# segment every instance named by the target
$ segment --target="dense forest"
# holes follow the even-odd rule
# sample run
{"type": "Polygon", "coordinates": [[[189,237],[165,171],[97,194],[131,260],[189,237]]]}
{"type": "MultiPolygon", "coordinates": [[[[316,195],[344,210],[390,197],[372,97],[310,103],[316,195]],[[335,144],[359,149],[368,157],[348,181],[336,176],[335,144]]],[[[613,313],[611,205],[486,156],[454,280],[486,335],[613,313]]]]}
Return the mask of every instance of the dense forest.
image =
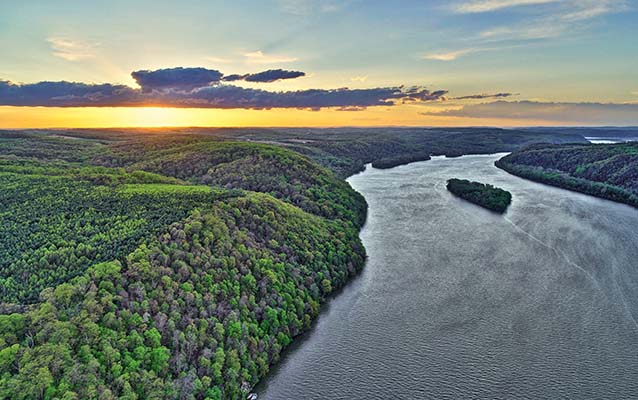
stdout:
{"type": "Polygon", "coordinates": [[[289,149],[306,156],[331,170],[341,179],[364,170],[366,164],[389,165],[395,166],[415,161],[425,161],[431,156],[446,156],[451,157],[469,154],[488,154],[500,152],[509,152],[533,143],[588,143],[582,135],[568,130],[557,132],[546,131],[540,132],[510,129],[484,128],[331,128],[324,129],[292,128],[268,129],[264,128],[173,128],[169,130],[162,129],[106,130],[65,130],[59,134],[78,139],[92,138],[98,140],[116,140],[120,142],[119,148],[132,159],[146,152],[169,147],[176,142],[199,142],[203,140],[226,140],[272,144],[289,149]],[[139,136],[147,137],[144,141],[136,140],[139,136]]]}
{"type": "Polygon", "coordinates": [[[430,155],[425,153],[421,154],[415,154],[417,153],[401,156],[391,157],[373,161],[371,164],[373,168],[382,169],[389,169],[398,166],[420,161],[426,161],[431,159],[430,155]]]}
{"type": "MultiPolygon", "coordinates": [[[[295,337],[310,327],[324,301],[364,267],[365,253],[357,234],[366,219],[366,202],[342,178],[358,171],[372,161],[381,167],[396,165],[439,154],[453,155],[509,150],[539,139],[517,131],[489,130],[303,130],[187,129],[0,131],[0,228],[0,398],[31,399],[161,399],[243,399],[295,337]]],[[[578,141],[580,136],[547,134],[542,138],[555,142],[578,141]]]]}
{"type": "Polygon", "coordinates": [[[363,198],[332,173],[303,156],[281,148],[260,144],[228,142],[186,136],[159,142],[154,135],[108,141],[88,135],[77,139],[24,132],[0,136],[0,196],[4,207],[0,215],[3,234],[0,238],[0,298],[4,315],[0,315],[0,398],[30,399],[45,398],[155,398],[230,399],[243,398],[276,360],[292,339],[310,326],[324,300],[362,268],[365,255],[357,234],[365,219],[366,206],[363,198]]]}
{"type": "Polygon", "coordinates": [[[485,208],[503,214],[511,203],[512,198],[511,193],[502,189],[490,185],[472,181],[452,178],[448,180],[446,187],[451,193],[461,198],[485,208]]]}
{"type": "Polygon", "coordinates": [[[584,137],[577,133],[569,132],[536,132],[511,129],[485,128],[368,128],[364,129],[348,128],[314,129],[291,128],[274,130],[238,130],[234,131],[222,130],[216,134],[224,137],[278,144],[294,150],[309,157],[334,171],[338,176],[343,178],[363,170],[365,165],[370,163],[379,168],[392,167],[416,161],[425,161],[431,156],[445,156],[452,157],[470,154],[488,154],[500,152],[509,152],[531,143],[587,143],[584,137]]]}
{"type": "Polygon", "coordinates": [[[572,145],[533,145],[515,152],[497,161],[496,166],[521,177],[623,203],[638,207],[638,143],[622,143],[618,144],[572,145]]]}

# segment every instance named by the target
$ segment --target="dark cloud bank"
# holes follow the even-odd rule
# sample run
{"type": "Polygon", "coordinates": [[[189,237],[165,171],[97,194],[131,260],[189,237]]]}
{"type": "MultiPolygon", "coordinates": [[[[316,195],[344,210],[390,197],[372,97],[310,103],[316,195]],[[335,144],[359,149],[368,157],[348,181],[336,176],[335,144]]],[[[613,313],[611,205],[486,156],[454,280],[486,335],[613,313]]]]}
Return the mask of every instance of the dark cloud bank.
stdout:
{"type": "Polygon", "coordinates": [[[421,113],[425,115],[429,115],[456,117],[504,119],[529,119],[551,121],[558,123],[570,123],[600,125],[638,125],[638,103],[572,103],[564,102],[500,101],[478,104],[466,105],[459,109],[437,112],[421,113]]]}
{"type": "Polygon", "coordinates": [[[251,74],[237,75],[225,75],[218,71],[202,68],[179,68],[133,71],[132,76],[140,86],[139,90],[125,85],[101,84],[90,84],[71,82],[41,82],[29,84],[17,84],[7,81],[0,81],[0,105],[20,106],[67,107],[113,107],[160,106],[194,108],[220,108],[224,109],[239,108],[249,109],[294,108],[317,109],[328,107],[339,107],[343,109],[360,109],[373,106],[390,106],[400,103],[445,100],[446,90],[431,91],[422,87],[391,87],[364,89],[315,89],[281,92],[235,86],[224,82],[241,81],[266,83],[306,76],[303,72],[277,69],[251,74]]]}

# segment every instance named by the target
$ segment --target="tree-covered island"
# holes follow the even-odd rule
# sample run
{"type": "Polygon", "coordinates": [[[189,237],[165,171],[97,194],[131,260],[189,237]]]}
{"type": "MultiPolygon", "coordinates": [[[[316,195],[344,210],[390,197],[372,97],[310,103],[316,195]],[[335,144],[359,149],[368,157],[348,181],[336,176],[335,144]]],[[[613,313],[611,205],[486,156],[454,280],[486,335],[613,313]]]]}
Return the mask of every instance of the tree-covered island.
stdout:
{"type": "Polygon", "coordinates": [[[453,194],[463,199],[495,212],[504,213],[511,202],[512,196],[509,192],[491,185],[472,181],[452,178],[447,181],[447,189],[453,194]]]}

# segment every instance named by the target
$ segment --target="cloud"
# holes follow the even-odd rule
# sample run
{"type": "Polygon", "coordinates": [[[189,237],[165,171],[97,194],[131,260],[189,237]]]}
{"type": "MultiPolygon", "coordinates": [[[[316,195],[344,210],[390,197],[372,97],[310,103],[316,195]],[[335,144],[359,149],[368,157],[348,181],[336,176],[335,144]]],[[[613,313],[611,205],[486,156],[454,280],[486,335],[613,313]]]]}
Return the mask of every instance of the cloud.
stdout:
{"type": "Polygon", "coordinates": [[[558,2],[560,0],[478,0],[476,1],[464,2],[456,6],[456,11],[460,13],[480,13],[496,11],[507,8],[543,4],[558,2]]]}
{"type": "Polygon", "coordinates": [[[202,68],[191,68],[177,67],[157,70],[145,70],[135,71],[131,74],[134,79],[145,92],[156,90],[168,89],[179,90],[191,90],[220,83],[222,80],[228,82],[244,80],[242,81],[265,83],[269,83],[285,79],[291,79],[305,76],[305,73],[300,71],[291,71],[279,69],[273,69],[251,74],[237,74],[225,75],[217,70],[202,68]]]}
{"type": "Polygon", "coordinates": [[[513,46],[489,47],[485,47],[467,48],[453,51],[438,53],[433,53],[427,54],[421,57],[423,59],[441,61],[453,61],[461,57],[471,54],[485,52],[494,51],[511,48],[522,47],[519,45],[513,46]]]}
{"type": "Polygon", "coordinates": [[[481,38],[496,40],[510,40],[514,39],[531,40],[545,39],[559,36],[563,34],[568,30],[568,26],[563,23],[559,23],[555,21],[545,21],[541,22],[536,22],[531,24],[514,27],[499,27],[484,31],[479,34],[481,38]]]}
{"type": "MultiPolygon", "coordinates": [[[[212,108],[229,109],[233,108],[254,109],[287,108],[319,109],[327,107],[335,107],[349,109],[379,106],[392,106],[398,104],[444,100],[448,91],[442,90],[431,91],[421,86],[404,87],[406,86],[360,89],[314,89],[280,92],[234,86],[219,82],[223,76],[219,71],[200,68],[172,68],[153,71],[137,71],[132,74],[142,89],[136,89],[123,85],[101,84],[90,84],[71,82],[43,82],[28,84],[15,84],[8,81],[0,81],[0,105],[19,106],[64,107],[112,107],[155,106],[195,108],[212,108]]],[[[297,71],[264,71],[261,79],[272,79],[276,76],[301,74],[297,71]]]]}
{"type": "Polygon", "coordinates": [[[591,19],[609,13],[627,10],[628,7],[625,1],[621,0],[581,0],[577,2],[574,2],[574,9],[560,16],[560,19],[567,22],[580,21],[591,19]]]}
{"type": "Polygon", "coordinates": [[[498,93],[494,94],[477,94],[458,97],[452,98],[452,100],[459,100],[474,99],[478,99],[499,98],[504,98],[512,96],[514,96],[514,94],[510,93],[498,93]]]}
{"type": "Polygon", "coordinates": [[[425,88],[421,86],[413,86],[405,88],[406,87],[394,88],[397,89],[401,89],[401,95],[397,97],[402,103],[413,102],[417,102],[422,101],[422,102],[442,100],[446,100],[447,90],[430,91],[425,88]]]}
{"type": "Polygon", "coordinates": [[[203,68],[191,68],[178,67],[155,70],[146,70],[134,71],[131,75],[144,91],[172,88],[185,90],[209,85],[220,81],[223,75],[220,71],[203,68]]]}
{"type": "Polygon", "coordinates": [[[479,33],[480,38],[495,40],[530,40],[551,38],[574,33],[588,28],[587,21],[607,14],[629,10],[627,2],[623,0],[563,0],[561,1],[553,1],[550,7],[543,9],[541,13],[535,10],[536,18],[525,18],[515,25],[507,26],[496,26],[479,33]]]}
{"type": "Polygon", "coordinates": [[[470,43],[474,42],[476,46],[458,50],[444,51],[423,55],[423,59],[442,61],[452,61],[464,56],[471,54],[532,45],[537,42],[567,35],[573,35],[585,31],[591,27],[591,20],[608,14],[626,11],[630,9],[627,1],[623,0],[479,0],[456,4],[456,12],[469,13],[485,13],[518,6],[546,4],[546,7],[528,7],[531,11],[516,18],[516,22],[508,25],[495,25],[481,31],[474,38],[470,37],[470,43]],[[491,43],[491,47],[485,47],[487,43],[491,43]]]}
{"type": "Polygon", "coordinates": [[[273,69],[253,74],[249,74],[244,77],[244,80],[250,82],[264,82],[268,83],[277,81],[279,80],[292,79],[305,76],[306,74],[300,71],[291,71],[279,69],[273,69]]]}
{"type": "Polygon", "coordinates": [[[267,55],[260,51],[256,51],[254,52],[245,53],[244,56],[247,63],[258,64],[271,64],[286,63],[293,62],[298,60],[298,58],[279,55],[267,55]]]}
{"type": "Polygon", "coordinates": [[[349,1],[343,0],[277,0],[282,11],[286,13],[301,16],[306,16],[321,13],[331,13],[336,12],[348,5],[349,1]]]}
{"type": "Polygon", "coordinates": [[[291,71],[279,69],[273,69],[271,70],[263,71],[258,73],[248,74],[233,74],[224,76],[223,81],[229,82],[238,81],[242,81],[264,83],[272,83],[280,80],[291,79],[306,76],[305,72],[297,71],[291,71]]]}
{"type": "Polygon", "coordinates": [[[425,55],[421,58],[426,59],[440,61],[451,61],[455,60],[460,57],[472,53],[484,51],[481,49],[462,49],[464,50],[459,50],[447,52],[439,53],[433,53],[425,55]]]}
{"type": "Polygon", "coordinates": [[[223,77],[223,81],[229,82],[238,81],[244,80],[248,75],[249,74],[230,74],[232,75],[227,75],[223,77]]]}
{"type": "Polygon", "coordinates": [[[428,115],[455,117],[500,119],[527,119],[549,121],[556,123],[561,123],[591,125],[638,125],[638,104],[632,103],[584,103],[550,102],[520,101],[516,102],[497,101],[489,103],[466,105],[458,109],[435,112],[426,112],[421,114],[428,115]]]}
{"type": "Polygon", "coordinates": [[[119,106],[134,105],[139,91],[124,85],[98,84],[89,84],[70,82],[42,82],[31,84],[16,84],[6,81],[0,81],[0,105],[23,106],[54,106],[63,107],[96,105],[103,106],[119,106]]]}
{"type": "Polygon", "coordinates": [[[90,42],[74,40],[60,37],[51,37],[46,39],[50,45],[54,56],[70,61],[79,61],[96,57],[95,56],[95,48],[100,44],[90,42]]]}

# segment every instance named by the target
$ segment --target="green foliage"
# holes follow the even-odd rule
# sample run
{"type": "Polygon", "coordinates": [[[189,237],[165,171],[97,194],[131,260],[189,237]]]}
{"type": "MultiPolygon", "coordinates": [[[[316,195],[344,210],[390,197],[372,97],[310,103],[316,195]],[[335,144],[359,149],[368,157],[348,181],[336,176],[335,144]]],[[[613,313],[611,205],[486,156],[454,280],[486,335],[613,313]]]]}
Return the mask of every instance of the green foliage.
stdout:
{"type": "Polygon", "coordinates": [[[513,153],[497,161],[496,166],[516,175],[540,182],[624,203],[638,207],[638,143],[623,143],[617,144],[583,145],[538,145],[529,147],[513,153]]]}
{"type": "Polygon", "coordinates": [[[180,194],[191,195],[212,193],[212,189],[208,186],[198,185],[151,184],[127,184],[119,187],[119,193],[131,195],[142,194],[156,195],[169,194],[180,194]]]}
{"type": "Polygon", "coordinates": [[[447,180],[447,189],[455,195],[466,200],[495,212],[504,213],[511,202],[512,197],[510,193],[502,189],[486,184],[466,180],[454,179],[447,180]]]}
{"type": "MultiPolygon", "coordinates": [[[[4,233],[0,236],[0,300],[4,302],[30,303],[38,300],[38,293],[46,287],[54,286],[80,274],[93,263],[123,258],[147,237],[163,227],[188,215],[191,210],[228,195],[222,191],[212,192],[211,188],[162,184],[135,184],[118,187],[99,185],[90,180],[78,179],[74,172],[71,176],[34,174],[30,169],[27,173],[5,172],[0,165],[0,202],[4,207],[0,212],[0,224],[4,233]]],[[[92,168],[87,168],[83,176],[88,176],[92,168]]]]}
{"type": "Polygon", "coordinates": [[[239,189],[266,193],[295,205],[308,212],[329,218],[350,221],[359,226],[363,225],[366,208],[365,202],[359,194],[351,190],[347,183],[333,176],[331,172],[317,165],[307,158],[293,152],[270,145],[247,143],[210,141],[209,142],[184,145],[149,153],[144,161],[133,164],[131,168],[150,171],[165,175],[219,187],[239,189]]]}
{"type": "Polygon", "coordinates": [[[66,391],[97,394],[108,388],[114,396],[124,396],[128,389],[140,398],[151,397],[150,393],[170,393],[167,397],[216,398],[233,399],[246,395],[240,388],[253,385],[265,374],[294,336],[301,333],[317,315],[318,307],[333,286],[340,287],[364,265],[363,251],[354,228],[348,228],[341,222],[322,219],[266,195],[253,194],[216,203],[203,212],[196,211],[182,222],[173,224],[129,256],[121,268],[117,263],[103,263],[90,268],[83,274],[43,295],[46,301],[22,315],[26,322],[0,320],[4,337],[12,333],[23,346],[15,343],[0,351],[0,371],[8,372],[0,382],[0,390],[9,397],[19,396],[18,390],[27,390],[18,383],[30,373],[41,375],[41,384],[24,392],[37,397],[46,391],[60,396],[66,391]],[[187,232],[186,226],[201,225],[197,232],[187,232]]]}
{"type": "Polygon", "coordinates": [[[6,310],[19,309],[18,313],[0,315],[0,398],[125,399],[165,398],[198,399],[243,399],[254,384],[265,375],[294,337],[309,328],[325,298],[362,268],[365,254],[357,233],[365,217],[365,201],[344,182],[303,156],[271,146],[176,139],[164,143],[144,136],[135,147],[100,142],[101,153],[118,160],[116,165],[90,166],[85,158],[69,161],[6,156],[0,163],[1,199],[6,208],[0,212],[0,224],[11,234],[0,237],[2,300],[31,305],[4,306],[6,310]],[[140,154],[128,153],[128,147],[140,150],[140,154]]]}
{"type": "Polygon", "coordinates": [[[430,154],[411,154],[381,159],[373,161],[371,164],[373,168],[382,169],[386,169],[393,168],[397,166],[403,165],[414,162],[422,161],[426,161],[431,159],[430,154]]]}

